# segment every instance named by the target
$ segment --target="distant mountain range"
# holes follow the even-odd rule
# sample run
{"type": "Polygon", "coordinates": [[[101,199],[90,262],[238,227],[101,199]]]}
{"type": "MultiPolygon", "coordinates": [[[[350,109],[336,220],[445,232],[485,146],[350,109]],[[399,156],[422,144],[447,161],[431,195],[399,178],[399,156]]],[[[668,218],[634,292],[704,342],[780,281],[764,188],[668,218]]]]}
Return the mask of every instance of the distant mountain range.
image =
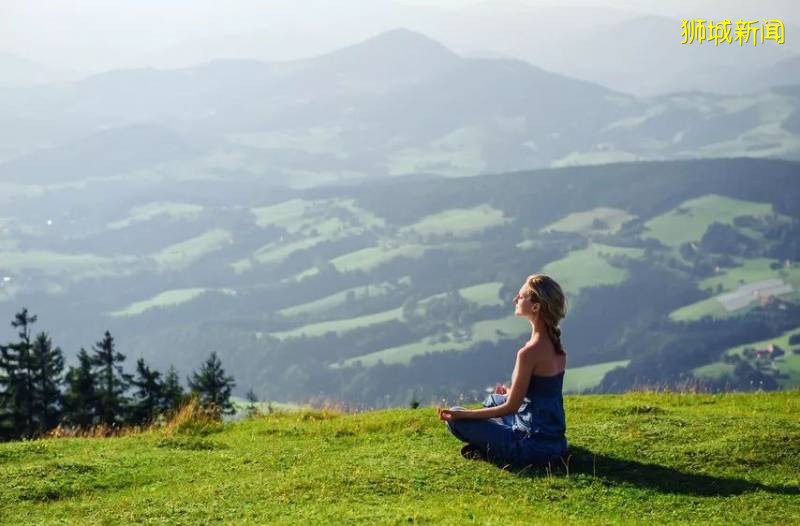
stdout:
{"type": "MultiPolygon", "coordinates": [[[[417,32],[395,30],[325,55],[305,60],[269,63],[243,60],[222,60],[187,69],[114,71],[71,83],[2,90],[0,142],[0,181],[27,184],[78,181],[88,177],[136,175],[141,177],[183,174],[206,177],[259,178],[277,186],[302,187],[399,175],[461,176],[529,168],[637,160],[733,156],[799,158],[800,138],[791,123],[797,120],[800,95],[796,84],[739,96],[723,96],[692,91],[642,99],[544,70],[518,60],[464,58],[417,32]],[[95,165],[108,152],[128,162],[95,165]]],[[[787,82],[796,78],[785,72],[787,82]]]]}

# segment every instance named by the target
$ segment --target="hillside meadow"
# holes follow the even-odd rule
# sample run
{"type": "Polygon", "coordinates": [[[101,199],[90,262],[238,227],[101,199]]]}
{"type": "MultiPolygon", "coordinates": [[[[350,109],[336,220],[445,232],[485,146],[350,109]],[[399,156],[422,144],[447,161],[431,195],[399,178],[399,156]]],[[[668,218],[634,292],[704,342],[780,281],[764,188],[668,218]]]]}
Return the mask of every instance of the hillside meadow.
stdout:
{"type": "Polygon", "coordinates": [[[165,524],[246,523],[492,524],[617,523],[792,524],[800,520],[800,391],[716,395],[642,392],[619,395],[586,395],[565,397],[571,453],[564,463],[551,469],[507,466],[461,458],[460,443],[448,432],[432,407],[346,413],[332,409],[281,411],[225,424],[185,424],[112,438],[60,438],[0,444],[0,521],[4,524],[66,524],[161,523],[165,524]]]}

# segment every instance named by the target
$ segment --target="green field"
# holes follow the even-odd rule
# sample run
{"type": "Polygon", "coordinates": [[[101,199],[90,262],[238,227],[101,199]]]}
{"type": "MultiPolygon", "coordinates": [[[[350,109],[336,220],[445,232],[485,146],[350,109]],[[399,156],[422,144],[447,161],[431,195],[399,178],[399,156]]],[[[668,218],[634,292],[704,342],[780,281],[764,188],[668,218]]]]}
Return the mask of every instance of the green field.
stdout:
{"type": "Polygon", "coordinates": [[[573,392],[578,393],[595,387],[599,385],[606,373],[614,368],[627,366],[630,360],[618,360],[574,368],[567,368],[564,378],[563,388],[564,392],[573,392]]]}
{"type": "MultiPolygon", "coordinates": [[[[794,334],[800,334],[800,327],[797,328],[787,331],[775,337],[751,343],[743,344],[726,350],[722,355],[732,355],[737,354],[741,356],[745,348],[752,348],[759,349],[766,348],[770,343],[782,348],[787,354],[772,360],[773,367],[789,377],[778,380],[783,387],[792,387],[800,385],[800,355],[793,352],[788,340],[794,334]]],[[[692,372],[696,377],[716,379],[733,372],[733,365],[720,361],[693,369],[692,372]]]]}
{"type": "Polygon", "coordinates": [[[280,203],[264,207],[259,207],[251,209],[252,214],[254,215],[256,224],[261,227],[272,226],[277,226],[285,229],[290,233],[296,232],[303,228],[306,224],[305,218],[306,210],[313,208],[314,202],[301,199],[294,199],[280,203]]]}
{"type": "Polygon", "coordinates": [[[742,266],[722,269],[721,274],[702,280],[699,284],[700,289],[710,289],[716,292],[717,285],[721,285],[723,291],[731,291],[744,284],[775,278],[781,278],[786,282],[792,284],[794,288],[800,288],[800,268],[796,262],[789,267],[782,266],[778,269],[770,269],[770,263],[784,263],[777,260],[768,258],[734,258],[742,266]]]}
{"type": "Polygon", "coordinates": [[[563,157],[550,162],[550,167],[555,168],[585,165],[594,165],[623,162],[631,162],[643,159],[639,155],[623,150],[613,149],[600,150],[594,149],[584,151],[573,151],[563,157]]]}
{"type": "Polygon", "coordinates": [[[587,211],[571,213],[563,218],[542,228],[541,232],[555,231],[581,233],[585,234],[602,233],[614,233],[618,231],[622,224],[636,217],[622,209],[606,207],[598,207],[587,211]],[[596,220],[602,221],[606,226],[597,228],[592,224],[596,220]]]}
{"type": "Polygon", "coordinates": [[[271,243],[260,248],[249,257],[231,263],[230,266],[237,274],[250,270],[256,265],[277,263],[284,260],[293,253],[300,250],[306,250],[326,241],[325,237],[310,237],[288,242],[279,242],[271,243]]]}
{"type": "MultiPolygon", "coordinates": [[[[394,308],[386,311],[350,318],[308,324],[291,330],[271,333],[271,336],[281,339],[297,337],[304,335],[308,337],[320,336],[328,332],[344,333],[351,330],[392,320],[403,320],[402,308],[394,308]]],[[[351,288],[323,298],[279,311],[282,315],[292,315],[314,313],[346,303],[348,294],[352,293],[355,301],[368,295],[385,295],[396,288],[387,282],[379,285],[374,285],[351,288]]],[[[492,298],[491,290],[498,291],[501,284],[497,281],[459,289],[481,305],[492,305],[499,301],[492,298]]],[[[423,308],[426,303],[436,298],[443,297],[447,293],[439,293],[422,299],[417,302],[417,309],[423,308]]],[[[410,283],[409,279],[401,278],[400,283],[405,284],[410,283]]]]}
{"type": "Polygon", "coordinates": [[[0,522],[7,524],[452,524],[798,524],[800,513],[800,391],[712,395],[654,393],[566,396],[567,436],[572,451],[562,464],[550,471],[536,467],[517,467],[463,459],[458,452],[461,444],[436,417],[435,407],[373,411],[351,414],[308,410],[281,412],[215,427],[189,426],[175,431],[157,430],[116,438],[64,438],[0,444],[0,522]]]}
{"type": "Polygon", "coordinates": [[[507,317],[476,322],[466,331],[451,332],[445,335],[438,334],[407,344],[380,350],[372,353],[351,358],[335,365],[335,367],[351,365],[359,362],[366,367],[372,366],[382,361],[386,364],[407,364],[413,356],[429,353],[452,351],[464,351],[481,342],[494,342],[504,338],[523,337],[530,332],[530,326],[528,322],[512,315],[507,317]]]}
{"type": "Polygon", "coordinates": [[[28,271],[38,272],[47,276],[65,278],[76,280],[90,277],[119,275],[124,272],[119,264],[131,263],[132,259],[128,257],[114,259],[88,254],[69,254],[50,251],[38,250],[15,251],[0,251],[0,259],[4,273],[15,274],[24,274],[28,271]]]}
{"type": "Polygon", "coordinates": [[[250,212],[254,215],[256,224],[261,227],[276,226],[283,228],[290,234],[303,233],[307,235],[329,235],[346,230],[350,227],[381,228],[385,226],[385,221],[371,212],[357,206],[353,199],[310,200],[298,199],[292,199],[288,201],[269,206],[253,208],[250,212]]]}
{"type": "Polygon", "coordinates": [[[280,339],[284,339],[303,336],[310,337],[321,336],[329,332],[342,333],[358,328],[364,327],[392,320],[402,320],[402,307],[358,317],[308,324],[291,330],[269,333],[273,337],[280,339]]]}
{"type": "Polygon", "coordinates": [[[503,217],[503,212],[486,204],[482,204],[471,208],[448,209],[425,217],[414,224],[403,228],[401,232],[414,232],[424,237],[433,236],[441,236],[450,234],[456,237],[467,237],[483,231],[489,228],[502,225],[511,220],[503,217]]]}
{"type": "Polygon", "coordinates": [[[301,281],[306,278],[319,274],[320,271],[318,267],[314,266],[307,269],[290,277],[282,279],[282,282],[294,281],[297,282],[301,281]]]}
{"type": "Polygon", "coordinates": [[[162,292],[150,298],[130,304],[124,308],[116,311],[110,312],[109,315],[113,317],[128,316],[133,316],[141,314],[149,309],[161,307],[168,307],[191,301],[209,291],[219,290],[221,292],[228,294],[236,294],[232,289],[187,288],[185,289],[173,289],[162,292]]]}
{"type": "Polygon", "coordinates": [[[735,217],[740,216],[765,216],[773,213],[773,206],[768,203],[759,203],[741,200],[714,194],[710,194],[685,201],[674,209],[670,211],[650,219],[645,224],[646,232],[642,237],[655,238],[665,245],[675,248],[686,242],[699,242],[710,225],[715,222],[726,224],[732,224],[735,217]]]}
{"type": "Polygon", "coordinates": [[[691,321],[698,320],[705,316],[710,316],[716,319],[720,319],[746,312],[749,309],[744,308],[729,312],[724,307],[714,296],[685,306],[675,310],[669,313],[669,318],[675,321],[691,321]]]}
{"type": "Polygon", "coordinates": [[[171,202],[154,202],[142,206],[136,207],[130,210],[125,219],[106,224],[108,229],[117,229],[124,228],[134,223],[143,222],[161,215],[166,215],[173,219],[185,219],[187,220],[196,219],[203,210],[203,206],[189,203],[171,202]]]}
{"type": "Polygon", "coordinates": [[[604,256],[621,255],[633,258],[642,258],[644,254],[644,249],[616,247],[592,242],[587,248],[572,251],[565,257],[559,260],[548,263],[543,267],[542,272],[550,275],[559,282],[567,294],[577,296],[582,288],[623,282],[627,277],[627,271],[622,268],[612,266],[604,256]]]}
{"type": "Polygon", "coordinates": [[[716,295],[671,311],[669,318],[675,321],[691,321],[698,320],[704,316],[710,316],[717,319],[740,315],[750,311],[757,305],[755,296],[749,306],[728,311],[716,297],[717,286],[721,286],[721,293],[734,291],[744,285],[766,280],[779,278],[792,285],[795,291],[779,294],[782,298],[789,294],[796,294],[800,286],[800,269],[796,264],[788,267],[782,266],[777,269],[771,269],[770,264],[778,261],[767,258],[735,258],[740,267],[724,268],[716,275],[705,279],[699,282],[699,288],[710,291],[716,295]]]}
{"type": "Polygon", "coordinates": [[[318,313],[340,306],[350,301],[356,302],[370,297],[374,297],[386,295],[396,287],[386,281],[376,285],[367,285],[350,288],[319,299],[279,310],[278,313],[288,317],[318,313]]]}
{"type": "Polygon", "coordinates": [[[364,271],[368,271],[394,259],[402,257],[413,259],[419,259],[430,248],[419,244],[389,243],[381,243],[380,245],[359,250],[339,256],[330,261],[339,272],[364,271]]]}
{"type": "Polygon", "coordinates": [[[219,250],[233,242],[233,236],[229,231],[222,229],[214,229],[193,238],[167,247],[151,256],[161,270],[179,270],[189,266],[199,260],[206,255],[219,250]]]}
{"type": "MultiPolygon", "coordinates": [[[[499,296],[503,283],[499,282],[489,282],[459,289],[459,294],[464,298],[481,306],[503,305],[507,302],[499,296]]],[[[511,300],[509,299],[509,305],[511,300]]]]}

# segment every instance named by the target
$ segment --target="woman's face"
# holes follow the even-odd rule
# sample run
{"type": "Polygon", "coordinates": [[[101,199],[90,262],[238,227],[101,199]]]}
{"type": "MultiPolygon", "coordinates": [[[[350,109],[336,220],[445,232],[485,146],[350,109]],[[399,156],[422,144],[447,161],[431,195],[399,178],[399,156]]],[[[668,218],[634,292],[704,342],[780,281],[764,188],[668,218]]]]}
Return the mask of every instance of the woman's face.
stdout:
{"type": "Polygon", "coordinates": [[[515,305],[515,315],[517,316],[530,317],[535,314],[534,303],[531,298],[531,294],[526,284],[519,289],[517,294],[512,301],[515,305]]]}

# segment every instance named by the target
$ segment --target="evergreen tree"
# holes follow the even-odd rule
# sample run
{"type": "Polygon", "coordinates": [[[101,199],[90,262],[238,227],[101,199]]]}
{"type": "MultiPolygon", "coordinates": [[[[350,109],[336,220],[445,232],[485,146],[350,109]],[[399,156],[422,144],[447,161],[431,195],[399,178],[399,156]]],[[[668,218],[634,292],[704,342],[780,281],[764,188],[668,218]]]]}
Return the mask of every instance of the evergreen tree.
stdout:
{"type": "Polygon", "coordinates": [[[37,433],[43,433],[55,427],[59,423],[61,415],[62,399],[60,387],[64,365],[63,353],[59,347],[53,347],[50,337],[44,332],[40,332],[34,341],[31,350],[34,416],[37,426],[37,433]]]}
{"type": "Polygon", "coordinates": [[[95,380],[92,370],[92,363],[91,358],[85,349],[81,348],[78,354],[78,367],[70,367],[65,379],[66,386],[64,396],[64,419],[66,423],[83,428],[87,428],[95,424],[95,408],[97,404],[96,399],[95,380]]]}
{"type": "Polygon", "coordinates": [[[37,319],[37,315],[29,316],[27,308],[23,308],[20,312],[15,314],[15,318],[11,323],[12,327],[19,329],[19,341],[0,346],[0,396],[0,429],[6,437],[32,437],[36,430],[34,419],[34,403],[33,366],[31,358],[31,326],[37,319]]]}
{"type": "Polygon", "coordinates": [[[149,423],[156,417],[160,410],[163,397],[164,386],[160,377],[160,372],[150,369],[142,358],[138,358],[136,376],[132,381],[132,385],[136,387],[134,395],[134,401],[132,409],[132,422],[136,424],[143,425],[149,423]]]}
{"type": "Polygon", "coordinates": [[[100,341],[96,342],[91,360],[96,381],[95,387],[96,391],[96,413],[101,423],[110,426],[118,425],[125,421],[129,402],[125,395],[131,380],[131,376],[123,371],[122,364],[127,357],[114,349],[114,340],[109,331],[105,331],[104,338],[100,341]]]}
{"type": "Polygon", "coordinates": [[[248,390],[245,396],[247,401],[248,401],[247,412],[250,417],[257,415],[259,412],[258,404],[259,400],[252,388],[248,390]]]}
{"type": "Polygon", "coordinates": [[[226,376],[216,352],[212,352],[209,357],[203,364],[199,371],[193,373],[188,380],[189,387],[194,394],[198,395],[203,405],[225,413],[233,413],[233,408],[230,398],[231,391],[235,384],[232,376],[226,376]]]}
{"type": "Polygon", "coordinates": [[[174,366],[170,366],[164,379],[162,391],[161,408],[162,411],[176,411],[184,401],[186,396],[183,387],[181,386],[178,374],[174,366]]]}

